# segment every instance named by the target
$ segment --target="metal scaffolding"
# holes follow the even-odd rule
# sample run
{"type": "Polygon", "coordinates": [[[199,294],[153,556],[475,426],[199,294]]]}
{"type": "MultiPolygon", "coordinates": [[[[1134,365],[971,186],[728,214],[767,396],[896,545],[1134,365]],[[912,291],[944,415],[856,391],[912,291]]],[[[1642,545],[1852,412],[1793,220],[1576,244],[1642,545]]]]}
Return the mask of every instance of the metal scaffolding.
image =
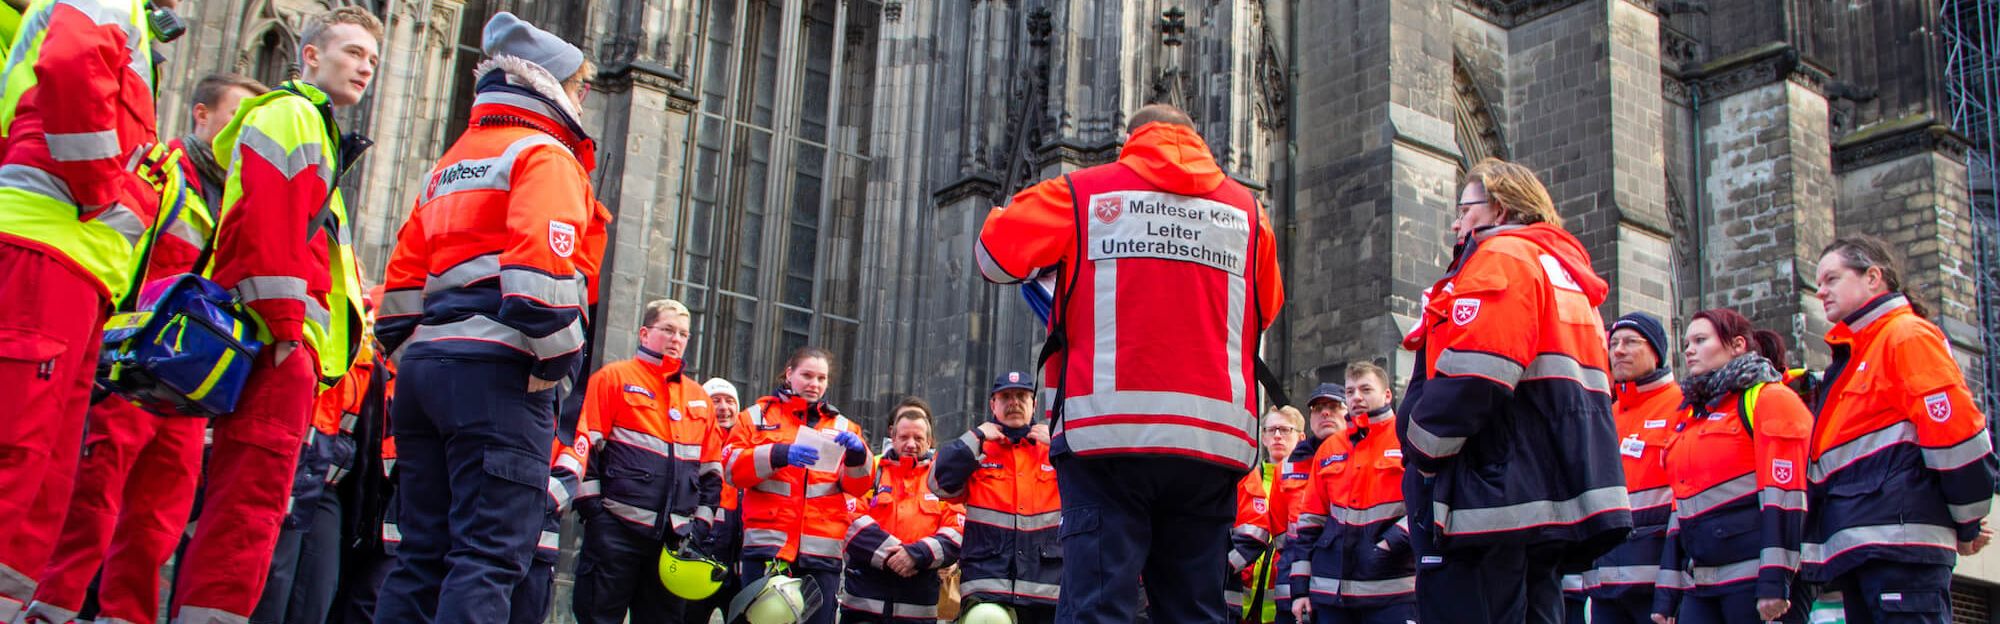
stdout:
{"type": "Polygon", "coordinates": [[[1967,160],[1970,209],[1973,217],[1978,268],[1978,313],[1985,349],[1982,406],[1989,416],[2000,412],[2000,337],[1994,330],[2000,326],[2000,0],[1942,0],[1940,8],[1940,30],[1945,60],[1945,102],[1952,127],[1971,141],[1967,160]]]}

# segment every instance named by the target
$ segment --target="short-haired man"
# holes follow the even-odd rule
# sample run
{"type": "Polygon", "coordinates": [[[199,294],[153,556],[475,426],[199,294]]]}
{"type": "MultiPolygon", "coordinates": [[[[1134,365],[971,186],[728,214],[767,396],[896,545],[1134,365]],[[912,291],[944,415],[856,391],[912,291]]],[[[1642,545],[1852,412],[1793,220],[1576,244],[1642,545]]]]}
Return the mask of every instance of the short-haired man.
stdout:
{"type": "Polygon", "coordinates": [[[572,604],[577,621],[584,624],[613,624],[631,621],[678,622],[687,604],[660,583],[658,563],[661,552],[700,543],[712,526],[720,499],[724,443],[711,412],[710,397],[694,377],[684,375],[683,357],[690,337],[691,312],[673,299],[649,302],[641,319],[638,350],[632,359],[609,364],[590,377],[583,414],[594,447],[577,504],[585,525],[572,604]]]}
{"type": "MultiPolygon", "coordinates": [[[[160,569],[177,545],[189,515],[200,474],[206,419],[164,418],[148,414],[129,401],[113,395],[92,405],[74,496],[49,565],[42,570],[30,615],[60,621],[82,609],[92,577],[101,574],[97,595],[100,620],[149,621],[158,613],[160,569]]],[[[220,206],[225,173],[215,161],[210,142],[232,118],[241,101],[269,91],[262,84],[237,74],[210,74],[193,89],[192,133],[168,144],[182,156],[174,162],[186,186],[179,217],[165,224],[148,258],[147,281],[197,270],[193,264],[208,242],[213,226],[209,206],[220,206]]]]}
{"type": "Polygon", "coordinates": [[[1384,368],[1366,361],[1347,366],[1345,392],[1356,426],[1349,436],[1352,446],[1347,452],[1323,456],[1305,495],[1304,510],[1294,525],[1292,587],[1294,597],[1293,610],[1299,621],[1368,624],[1399,624],[1416,620],[1416,576],[1402,494],[1403,453],[1395,432],[1394,394],[1384,368]]]}
{"type": "Polygon", "coordinates": [[[1328,382],[1320,384],[1308,400],[1307,409],[1309,420],[1305,438],[1294,449],[1290,459],[1294,461],[1307,461],[1318,455],[1322,444],[1332,441],[1336,444],[1346,444],[1342,435],[1349,426],[1348,418],[1349,408],[1345,389],[1342,384],[1328,382]]]}
{"type": "Polygon", "coordinates": [[[215,242],[213,280],[236,295],[257,322],[266,345],[253,367],[234,415],[216,421],[200,524],[187,549],[177,583],[175,620],[184,624],[244,621],[257,604],[281,524],[290,497],[296,465],[318,391],[348,373],[363,338],[363,295],[351,241],[351,224],[337,183],[369,143],[365,138],[340,135],[333,111],[358,104],[375,74],[383,25],[375,16],[357,7],[342,7],[310,17],[301,32],[300,78],[242,103],[237,117],[213,140],[217,155],[228,174],[215,242]]]}
{"type": "Polygon", "coordinates": [[[1001,373],[989,393],[989,419],[940,448],[931,470],[930,490],[946,501],[965,504],[966,519],[960,565],[960,590],[967,609],[981,603],[993,603],[1012,609],[1017,624],[1054,622],[1065,555],[1058,540],[1063,510],[1054,467],[1050,462],[1048,426],[1032,422],[1035,406],[1032,377],[1026,372],[1001,373]]]}
{"type": "Polygon", "coordinates": [[[1232,550],[1227,558],[1238,587],[1227,594],[1230,604],[1245,609],[1245,616],[1258,617],[1257,622],[1291,621],[1289,583],[1281,581],[1287,571],[1276,563],[1310,477],[1304,462],[1292,462],[1287,459],[1304,435],[1305,419],[1296,408],[1287,405],[1270,408],[1263,416],[1260,441],[1265,453],[1261,469],[1247,474],[1238,486],[1236,526],[1231,533],[1232,550]]]}
{"type": "Polygon", "coordinates": [[[1674,438],[1676,421],[1684,411],[1682,390],[1668,366],[1669,341],[1661,321],[1647,313],[1633,312],[1613,322],[1608,340],[1611,376],[1613,383],[1613,412],[1616,421],[1620,456],[1633,513],[1634,531],[1628,540],[1600,558],[1582,574],[1583,587],[1590,599],[1591,621],[1597,624],[1651,624],[1655,587],[1666,531],[1673,509],[1673,496],[1663,458],[1667,444],[1674,438]]]}
{"type": "Polygon", "coordinates": [[[933,624],[938,620],[937,605],[941,583],[937,571],[957,562],[964,523],[963,507],[943,500],[929,489],[928,478],[932,461],[932,420],[928,403],[917,397],[908,397],[896,407],[892,427],[891,449],[878,463],[873,492],[861,503],[864,508],[847,533],[845,581],[839,595],[843,624],[933,624]]]}

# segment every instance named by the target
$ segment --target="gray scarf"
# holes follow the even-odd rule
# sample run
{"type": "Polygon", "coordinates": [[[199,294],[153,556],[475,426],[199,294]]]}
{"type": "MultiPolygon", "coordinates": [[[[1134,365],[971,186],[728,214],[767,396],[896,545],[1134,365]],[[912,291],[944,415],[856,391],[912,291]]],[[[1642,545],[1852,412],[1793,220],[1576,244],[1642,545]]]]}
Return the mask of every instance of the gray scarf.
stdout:
{"type": "Polygon", "coordinates": [[[1735,358],[1722,367],[1684,379],[1681,384],[1685,400],[1683,405],[1710,408],[1727,395],[1745,390],[1757,384],[1782,381],[1783,377],[1770,361],[1758,353],[1750,352],[1735,358]]]}

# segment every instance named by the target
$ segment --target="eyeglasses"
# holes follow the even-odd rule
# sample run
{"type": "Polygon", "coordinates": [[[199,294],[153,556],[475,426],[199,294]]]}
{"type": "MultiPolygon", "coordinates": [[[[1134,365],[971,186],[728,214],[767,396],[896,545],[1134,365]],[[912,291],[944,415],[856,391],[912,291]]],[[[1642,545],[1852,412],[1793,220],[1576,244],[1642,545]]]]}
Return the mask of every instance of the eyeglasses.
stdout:
{"type": "Polygon", "coordinates": [[[1636,348],[1648,344],[1643,338],[1629,338],[1612,339],[1609,343],[1609,349],[1632,348],[1636,348]]]}
{"type": "Polygon", "coordinates": [[[1477,200],[1473,201],[1459,202],[1456,205],[1460,207],[1467,207],[1486,204],[1490,204],[1490,200],[1477,200]]]}
{"type": "Polygon", "coordinates": [[[1261,429],[1264,434],[1288,435],[1300,432],[1299,428],[1287,426],[1268,426],[1261,429]]]}

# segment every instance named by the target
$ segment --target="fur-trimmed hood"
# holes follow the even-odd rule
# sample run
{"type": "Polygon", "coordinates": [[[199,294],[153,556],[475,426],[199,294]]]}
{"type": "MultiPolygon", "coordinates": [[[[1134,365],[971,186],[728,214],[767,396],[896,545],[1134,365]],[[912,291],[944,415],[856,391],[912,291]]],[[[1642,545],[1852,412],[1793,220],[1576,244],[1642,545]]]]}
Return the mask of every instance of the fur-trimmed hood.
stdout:
{"type": "Polygon", "coordinates": [[[555,104],[572,124],[580,121],[580,111],[563,90],[561,84],[561,78],[556,77],[540,66],[521,58],[507,55],[497,55],[483,61],[474,69],[475,79],[480,79],[497,70],[505,73],[508,83],[535,92],[555,104]]]}

